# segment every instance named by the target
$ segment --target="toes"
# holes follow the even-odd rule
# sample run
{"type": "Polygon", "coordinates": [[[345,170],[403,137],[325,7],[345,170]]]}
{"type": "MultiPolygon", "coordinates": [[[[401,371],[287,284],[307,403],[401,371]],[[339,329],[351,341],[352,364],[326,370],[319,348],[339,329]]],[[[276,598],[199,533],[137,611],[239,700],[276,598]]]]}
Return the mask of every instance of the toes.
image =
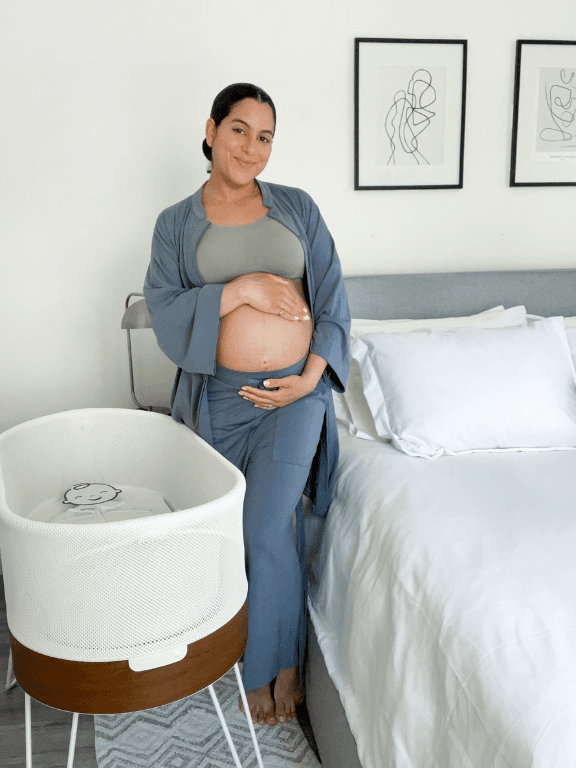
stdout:
{"type": "Polygon", "coordinates": [[[296,704],[301,703],[298,701],[280,699],[275,702],[275,710],[276,716],[279,722],[286,722],[296,718],[297,717],[296,708],[296,704]]]}
{"type": "Polygon", "coordinates": [[[266,721],[267,725],[272,726],[276,725],[278,721],[275,714],[272,712],[273,713],[269,713],[266,717],[266,721]]]}
{"type": "MultiPolygon", "coordinates": [[[[253,724],[257,724],[264,725],[263,714],[259,711],[259,707],[255,706],[250,706],[249,702],[249,708],[251,717],[253,724]]],[[[239,697],[239,707],[242,713],[245,714],[245,711],[241,697],[239,697]]]]}
{"type": "MultiPolygon", "coordinates": [[[[250,706],[249,702],[249,709],[252,720],[255,725],[259,722],[258,720],[259,708],[256,706],[250,706]]],[[[241,699],[240,697],[239,703],[239,707],[242,713],[245,714],[245,710],[241,699]]],[[[258,723],[262,725],[262,722],[258,723]]]]}
{"type": "MultiPolygon", "coordinates": [[[[274,703],[270,696],[251,697],[249,694],[247,697],[249,710],[253,724],[263,726],[265,725],[272,726],[276,725],[278,721],[277,716],[274,710],[274,703]]],[[[244,713],[245,711],[241,697],[239,697],[239,708],[244,713]]]]}
{"type": "Polygon", "coordinates": [[[262,726],[267,725],[276,725],[276,719],[273,712],[269,712],[264,709],[260,706],[255,706],[252,712],[257,714],[257,718],[253,713],[253,720],[254,724],[258,723],[257,724],[262,726]]]}

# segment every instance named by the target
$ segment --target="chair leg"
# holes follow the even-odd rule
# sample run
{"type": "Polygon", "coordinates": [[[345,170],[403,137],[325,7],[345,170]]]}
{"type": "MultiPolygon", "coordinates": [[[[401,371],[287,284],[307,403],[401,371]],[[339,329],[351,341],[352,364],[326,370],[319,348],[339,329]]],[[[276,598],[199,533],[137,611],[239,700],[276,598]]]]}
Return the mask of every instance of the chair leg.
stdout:
{"type": "Polygon", "coordinates": [[[73,764],[75,748],[77,731],[78,725],[79,713],[73,713],[72,728],[69,749],[68,757],[67,768],[72,768],[73,764]]]}
{"type": "Polygon", "coordinates": [[[32,768],[32,754],[31,731],[31,705],[30,696],[25,692],[25,724],[26,746],[26,768],[32,768]]]}
{"type": "Polygon", "coordinates": [[[5,688],[7,690],[11,688],[17,684],[17,680],[14,676],[13,669],[13,660],[12,651],[10,648],[9,654],[7,674],[5,688]]]}
{"type": "Polygon", "coordinates": [[[246,696],[238,664],[236,663],[234,667],[235,672],[241,696],[243,702],[244,710],[248,723],[254,746],[259,768],[264,768],[252,720],[249,707],[246,696]]]}
{"type": "Polygon", "coordinates": [[[215,707],[223,729],[235,764],[236,768],[242,768],[239,758],[234,745],[226,722],[214,690],[213,685],[208,686],[213,703],[215,707]]]}

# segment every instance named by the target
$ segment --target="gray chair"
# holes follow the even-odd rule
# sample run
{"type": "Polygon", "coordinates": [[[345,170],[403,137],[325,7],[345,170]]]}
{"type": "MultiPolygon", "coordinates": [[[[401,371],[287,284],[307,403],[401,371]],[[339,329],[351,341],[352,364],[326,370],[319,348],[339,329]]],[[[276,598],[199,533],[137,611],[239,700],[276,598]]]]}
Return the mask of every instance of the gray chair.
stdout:
{"type": "Polygon", "coordinates": [[[126,330],[127,334],[127,339],[131,393],[132,399],[138,409],[142,410],[158,412],[170,415],[170,408],[158,406],[146,406],[140,403],[136,396],[134,382],[134,373],[131,338],[129,333],[134,330],[147,329],[152,328],[149,312],[144,297],[144,293],[130,293],[126,299],[124,316],[122,317],[121,328],[126,330]],[[143,297],[130,305],[130,299],[135,296],[143,297]]]}

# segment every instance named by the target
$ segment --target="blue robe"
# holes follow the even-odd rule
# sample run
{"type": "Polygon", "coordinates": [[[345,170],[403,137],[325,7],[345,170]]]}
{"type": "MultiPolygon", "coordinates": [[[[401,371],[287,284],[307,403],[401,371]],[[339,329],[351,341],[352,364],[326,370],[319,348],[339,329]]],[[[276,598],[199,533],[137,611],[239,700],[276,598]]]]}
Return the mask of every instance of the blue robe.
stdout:
{"type": "MultiPolygon", "coordinates": [[[[201,236],[210,225],[201,201],[202,187],[191,196],[163,211],[158,218],[153,236],[151,260],[144,283],[144,293],[154,331],[161,349],[178,367],[171,398],[172,418],[185,424],[212,446],[212,438],[207,398],[207,379],[215,373],[221,297],[225,284],[206,284],[197,268],[194,252],[201,236]]],[[[330,389],[343,393],[348,374],[350,314],[339,259],[331,236],[317,206],[309,195],[301,189],[256,180],[261,190],[263,205],[269,208],[268,215],[288,227],[301,241],[305,258],[304,292],[310,308],[314,329],[310,350],[328,362],[318,387],[324,388],[327,396],[326,413],[317,450],[312,462],[304,493],[311,501],[314,514],[324,518],[330,505],[338,461],[338,439],[335,414],[330,389]]]]}

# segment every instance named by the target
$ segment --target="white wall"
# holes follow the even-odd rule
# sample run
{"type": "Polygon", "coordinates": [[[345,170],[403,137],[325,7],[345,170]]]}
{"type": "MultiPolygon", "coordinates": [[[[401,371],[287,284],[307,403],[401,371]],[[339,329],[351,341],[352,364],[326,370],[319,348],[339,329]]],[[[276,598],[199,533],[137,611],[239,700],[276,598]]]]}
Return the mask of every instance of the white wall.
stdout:
{"type": "Polygon", "coordinates": [[[250,81],[265,87],[277,104],[278,126],[271,162],[261,178],[302,187],[314,195],[335,238],[345,274],[559,267],[575,267],[573,188],[508,188],[515,41],[519,38],[570,39],[576,26],[574,0],[440,0],[416,0],[402,4],[370,0],[295,0],[291,2],[147,0],[4,0],[0,45],[0,70],[5,97],[0,139],[5,161],[1,172],[0,393],[0,430],[47,413],[82,407],[130,407],[125,334],[119,327],[126,294],[142,288],[154,222],[161,209],[193,193],[207,177],[200,147],[212,100],[220,89],[231,82],[250,81]],[[469,44],[464,190],[353,191],[353,71],[354,37],[464,38],[469,44]]]}

